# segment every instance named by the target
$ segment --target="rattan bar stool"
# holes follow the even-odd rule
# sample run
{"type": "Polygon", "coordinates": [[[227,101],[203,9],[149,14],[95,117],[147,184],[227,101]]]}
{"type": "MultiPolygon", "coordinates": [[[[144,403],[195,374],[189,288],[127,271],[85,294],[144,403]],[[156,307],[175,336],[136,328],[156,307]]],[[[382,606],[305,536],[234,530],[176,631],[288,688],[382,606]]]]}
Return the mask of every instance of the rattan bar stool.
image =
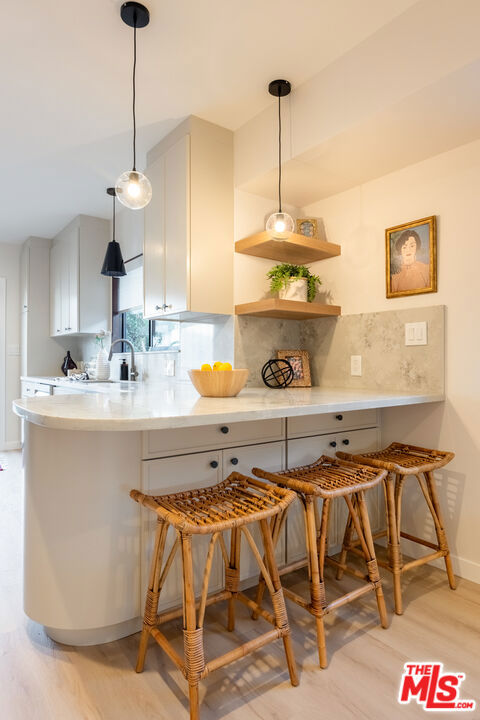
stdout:
{"type": "MultiPolygon", "coordinates": [[[[385,603],[375,555],[374,546],[364,492],[380,483],[386,475],[386,470],[378,470],[355,463],[323,456],[311,464],[276,473],[271,473],[255,467],[252,471],[255,475],[295,491],[303,506],[305,519],[307,559],[281,568],[282,575],[308,564],[310,583],[310,597],[308,601],[284,586],[284,595],[315,616],[320,668],[326,668],[327,658],[323,617],[329,612],[371,591],[375,591],[381,626],[386,628],[388,624],[385,603]],[[366,575],[328,556],[328,527],[329,515],[332,499],[343,496],[359,538],[367,570],[366,575]],[[364,581],[362,586],[328,603],[326,599],[324,573],[325,561],[364,581]],[[320,517],[317,502],[318,497],[324,500],[320,517]]],[[[275,518],[275,525],[272,530],[274,541],[278,539],[281,526],[286,514],[275,518]]],[[[256,601],[261,604],[265,586],[264,581],[260,578],[256,601]]]]}
{"type": "Polygon", "coordinates": [[[233,472],[226,480],[216,486],[161,496],[145,495],[134,489],[130,494],[132,498],[157,514],[158,521],[136,671],[143,671],[150,634],[189,681],[190,720],[199,720],[199,681],[215,670],[279,638],[283,640],[291,684],[298,685],[297,675],[284,599],[274,554],[269,518],[283,512],[296,496],[292,492],[233,472]],[[233,631],[235,622],[234,600],[238,600],[273,625],[273,629],[208,662],[204,655],[203,627],[206,605],[228,599],[228,630],[233,631]],[[248,542],[272,598],[273,614],[265,611],[239,590],[241,534],[248,542]],[[183,569],[183,608],[158,615],[158,606],[161,590],[178,548],[181,549],[183,569]],[[196,602],[192,555],[192,535],[211,535],[203,577],[200,599],[196,602]],[[225,591],[208,596],[208,586],[215,546],[218,542],[225,564],[225,591]],[[180,656],[158,627],[163,623],[183,615],[184,659],[180,656]],[[260,525],[264,554],[263,558],[247,526],[258,521],[260,525]],[[164,564],[163,558],[167,533],[170,524],[176,529],[177,538],[164,564]],[[223,532],[231,530],[230,554],[227,553],[223,532]]]}
{"type": "MultiPolygon", "coordinates": [[[[454,453],[427,449],[395,442],[383,450],[356,455],[338,452],[337,457],[389,471],[384,483],[387,529],[374,535],[375,539],[386,536],[388,544],[388,562],[378,561],[380,566],[389,570],[393,575],[395,612],[401,616],[403,612],[401,584],[401,575],[411,569],[435,559],[444,557],[449,584],[453,590],[456,586],[444,524],[433,472],[449,463],[454,457],[454,453]],[[401,511],[402,495],[405,479],[411,475],[416,476],[434,523],[437,539],[437,544],[401,531],[401,511]],[[400,548],[401,537],[435,550],[423,557],[404,563],[400,548]]],[[[358,552],[358,541],[352,540],[353,526],[349,516],[346,526],[340,562],[345,563],[349,551],[358,552]]],[[[341,577],[341,568],[336,576],[341,577]]]]}

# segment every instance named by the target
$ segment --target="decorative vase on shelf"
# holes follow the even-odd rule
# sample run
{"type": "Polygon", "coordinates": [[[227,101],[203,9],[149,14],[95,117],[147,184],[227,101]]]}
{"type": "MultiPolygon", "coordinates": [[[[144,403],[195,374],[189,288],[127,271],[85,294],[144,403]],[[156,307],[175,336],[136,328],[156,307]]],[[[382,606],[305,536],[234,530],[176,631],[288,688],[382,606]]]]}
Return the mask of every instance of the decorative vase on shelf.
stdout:
{"type": "Polygon", "coordinates": [[[108,356],[105,349],[102,347],[98,352],[96,360],[96,373],[95,371],[96,380],[105,381],[110,378],[110,363],[108,360],[108,356]]]}
{"type": "Polygon", "coordinates": [[[65,355],[61,368],[61,369],[64,375],[67,376],[68,374],[68,370],[77,369],[77,366],[73,359],[71,358],[70,351],[67,351],[66,357],[65,355]]]}
{"type": "Polygon", "coordinates": [[[298,279],[291,278],[279,291],[279,299],[307,302],[308,287],[307,286],[307,278],[296,278],[298,279]]]}

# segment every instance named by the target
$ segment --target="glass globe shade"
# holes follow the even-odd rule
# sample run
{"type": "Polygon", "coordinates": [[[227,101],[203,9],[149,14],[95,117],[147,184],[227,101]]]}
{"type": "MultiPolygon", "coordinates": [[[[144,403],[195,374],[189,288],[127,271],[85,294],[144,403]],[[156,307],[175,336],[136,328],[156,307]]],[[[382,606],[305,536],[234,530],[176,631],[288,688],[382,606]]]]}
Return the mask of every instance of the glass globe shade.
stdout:
{"type": "Polygon", "coordinates": [[[117,198],[122,204],[131,209],[140,209],[144,207],[150,202],[152,195],[152,190],[150,180],[143,174],[134,170],[125,172],[117,179],[115,189],[117,198]]]}
{"type": "Polygon", "coordinates": [[[288,213],[279,212],[271,215],[268,219],[266,225],[266,230],[274,240],[285,240],[291,235],[294,230],[294,223],[293,219],[288,213]]]}

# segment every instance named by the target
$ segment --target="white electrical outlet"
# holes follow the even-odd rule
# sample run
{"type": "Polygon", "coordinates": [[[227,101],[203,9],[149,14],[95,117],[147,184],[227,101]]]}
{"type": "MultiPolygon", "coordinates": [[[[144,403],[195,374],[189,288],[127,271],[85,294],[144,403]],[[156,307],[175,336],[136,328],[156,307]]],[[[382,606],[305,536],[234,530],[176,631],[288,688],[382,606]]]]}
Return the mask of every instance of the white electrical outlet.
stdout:
{"type": "Polygon", "coordinates": [[[351,355],[351,375],[354,376],[361,376],[362,374],[362,356],[360,355],[351,355]]]}
{"type": "Polygon", "coordinates": [[[411,323],[405,323],[405,345],[410,346],[427,345],[427,324],[424,320],[423,322],[411,323]]]}

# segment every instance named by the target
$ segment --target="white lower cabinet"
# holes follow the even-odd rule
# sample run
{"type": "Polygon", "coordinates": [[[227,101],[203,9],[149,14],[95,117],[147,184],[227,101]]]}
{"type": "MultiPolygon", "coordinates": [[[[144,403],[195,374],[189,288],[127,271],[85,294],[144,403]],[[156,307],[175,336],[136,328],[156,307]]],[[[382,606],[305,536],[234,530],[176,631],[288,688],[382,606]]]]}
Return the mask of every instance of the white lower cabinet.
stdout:
{"type": "MultiPolygon", "coordinates": [[[[360,430],[288,440],[288,468],[312,463],[323,454],[329,455],[334,457],[336,450],[344,450],[348,452],[369,451],[378,448],[378,431],[376,427],[364,430],[360,430]]],[[[289,511],[287,522],[287,563],[294,562],[306,556],[305,528],[303,510],[299,499],[289,511]]],[[[330,514],[329,531],[329,548],[333,549],[341,544],[347,515],[345,502],[339,498],[334,501],[330,514]]],[[[373,489],[366,494],[372,528],[376,528],[378,524],[378,489],[373,489]]]]}
{"type": "MultiPolygon", "coordinates": [[[[186,454],[143,461],[142,484],[144,493],[162,495],[216,484],[233,472],[250,475],[253,467],[276,471],[313,462],[323,454],[334,456],[337,449],[355,452],[375,449],[378,445],[378,428],[371,428],[279,441],[186,454]]],[[[296,500],[288,511],[286,526],[275,549],[279,566],[305,558],[305,532],[303,512],[300,501],[296,500]]],[[[155,514],[142,508],[142,563],[141,568],[142,602],[147,588],[156,524],[155,514]]],[[[159,608],[163,610],[180,605],[182,601],[182,572],[181,555],[179,551],[161,593],[159,608]]],[[[193,535],[193,543],[195,593],[199,596],[210,535],[193,535]]],[[[334,501],[330,522],[329,540],[331,549],[341,544],[346,518],[343,500],[334,501]]],[[[259,572],[257,564],[246,541],[242,538],[240,569],[241,581],[255,581],[259,572]]],[[[216,547],[208,591],[215,592],[223,588],[224,567],[220,549],[216,547]]],[[[379,491],[371,490],[366,494],[373,529],[379,524],[379,491]]],[[[262,555],[261,532],[256,524],[249,528],[262,555]]],[[[165,560],[175,540],[175,531],[170,527],[167,539],[165,560]]],[[[229,552],[229,534],[225,533],[225,541],[229,552]]]]}
{"type": "MultiPolygon", "coordinates": [[[[222,480],[222,451],[214,451],[147,461],[143,461],[143,493],[162,495],[175,492],[184,491],[216,484],[222,480]]],[[[142,604],[148,583],[150,564],[156,526],[156,519],[153,512],[142,508],[142,565],[141,570],[142,604]]],[[[178,551],[161,593],[159,608],[162,610],[180,605],[182,601],[182,566],[180,549],[178,551]]],[[[195,535],[192,539],[194,578],[196,595],[200,595],[203,571],[211,535],[195,535]]],[[[218,548],[216,548],[210,579],[209,590],[213,592],[220,590],[223,584],[223,562],[218,548]]],[[[164,558],[166,559],[176,537],[175,529],[169,528],[164,558]]]]}
{"type": "MultiPolygon", "coordinates": [[[[233,471],[248,475],[252,475],[251,471],[254,466],[270,471],[277,471],[285,468],[285,442],[275,442],[251,446],[223,450],[223,474],[225,478],[233,471]]],[[[245,537],[241,539],[240,576],[241,580],[254,579],[259,575],[259,568],[245,537]]],[[[276,549],[277,564],[283,565],[285,561],[285,531],[283,531],[279,539],[276,549]]],[[[263,555],[263,548],[260,529],[258,523],[254,523],[249,529],[262,555],[263,555]]]]}

